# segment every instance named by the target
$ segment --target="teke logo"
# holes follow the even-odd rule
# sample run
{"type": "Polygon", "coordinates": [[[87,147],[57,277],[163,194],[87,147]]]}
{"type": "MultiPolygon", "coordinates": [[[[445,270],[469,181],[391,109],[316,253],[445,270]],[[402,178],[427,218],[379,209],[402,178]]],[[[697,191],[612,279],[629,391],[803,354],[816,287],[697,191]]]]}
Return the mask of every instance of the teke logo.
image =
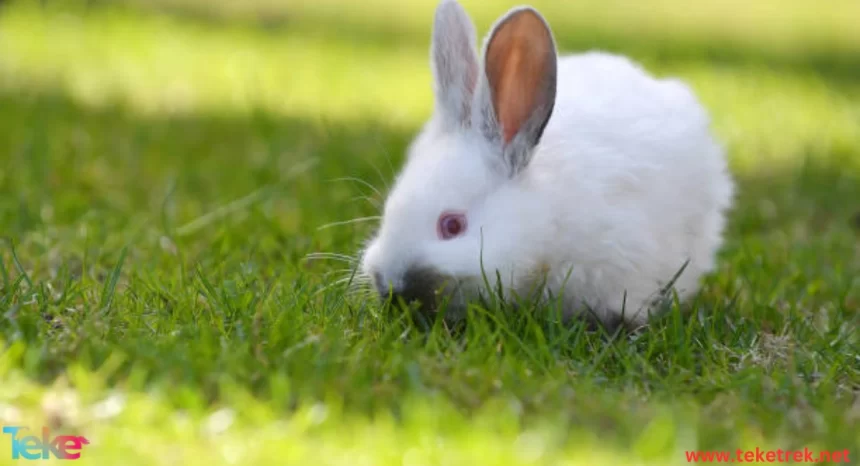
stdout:
{"type": "Polygon", "coordinates": [[[60,435],[51,440],[49,427],[42,427],[42,439],[34,435],[18,438],[19,431],[28,431],[28,427],[14,426],[4,426],[2,432],[11,436],[12,448],[12,459],[16,460],[21,458],[29,460],[50,459],[52,454],[58,459],[69,460],[76,460],[80,458],[83,445],[88,445],[89,441],[83,436],[60,435]]]}

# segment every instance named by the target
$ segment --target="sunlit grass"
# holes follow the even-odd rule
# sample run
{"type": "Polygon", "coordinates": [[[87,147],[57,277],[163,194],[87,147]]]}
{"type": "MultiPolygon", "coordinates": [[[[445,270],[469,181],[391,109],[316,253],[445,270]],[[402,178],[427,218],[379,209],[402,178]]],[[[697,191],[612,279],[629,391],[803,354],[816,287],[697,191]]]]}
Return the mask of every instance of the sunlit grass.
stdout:
{"type": "Polygon", "coordinates": [[[295,117],[360,120],[384,118],[412,126],[429,104],[429,84],[424,56],[325,38],[307,38],[298,34],[270,34],[239,27],[222,29],[190,24],[166,17],[142,17],[120,12],[95,12],[81,17],[21,8],[13,10],[0,18],[0,69],[10,87],[40,83],[47,88],[59,87],[84,103],[96,105],[120,100],[145,113],[182,113],[193,112],[246,113],[255,109],[269,110],[295,117]]]}
{"type": "MultiPolygon", "coordinates": [[[[575,2],[498,0],[494,1],[460,0],[483,31],[506,9],[522,4],[529,4],[545,12],[563,37],[581,30],[621,36],[628,41],[669,39],[678,42],[692,42],[702,45],[707,42],[728,41],[730,45],[790,55],[799,55],[818,50],[841,53],[856,51],[860,41],[856,34],[854,18],[860,15],[860,5],[850,0],[831,0],[825,8],[815,0],[795,0],[788,4],[779,0],[762,0],[752,3],[741,0],[700,0],[693,5],[673,0],[651,0],[632,3],[625,0],[579,0],[575,2]]],[[[288,21],[294,28],[303,28],[303,23],[318,25],[320,20],[359,27],[363,25],[380,30],[398,31],[409,35],[420,34],[429,26],[437,0],[417,0],[409,2],[408,8],[398,8],[399,4],[390,0],[368,0],[361,2],[345,2],[341,0],[302,0],[287,2],[276,0],[255,0],[212,2],[205,0],[160,0],[155,7],[171,6],[183,11],[211,18],[271,22],[288,21]]],[[[124,0],[125,3],[149,7],[152,3],[145,0],[124,0]]],[[[308,27],[304,30],[321,34],[326,32],[308,27]]]]}
{"type": "MultiPolygon", "coordinates": [[[[238,390],[225,393],[228,402],[241,408],[224,407],[208,412],[194,410],[177,412],[162,403],[156,393],[145,394],[78,390],[70,391],[66,381],[61,381],[48,391],[6,373],[4,378],[21,394],[15,397],[19,404],[45,405],[64,412],[65,431],[76,431],[82,426],[92,446],[85,449],[79,464],[167,465],[176,464],[284,464],[415,465],[448,464],[456,465],[603,464],[662,465],[685,463],[660,457],[648,459],[602,446],[592,431],[578,432],[578,438],[562,442],[556,427],[549,423],[523,431],[520,427],[521,408],[515,399],[488,400],[485,408],[467,418],[443,400],[407,399],[402,403],[404,416],[399,419],[382,410],[371,419],[346,413],[335,403],[316,402],[297,407],[289,419],[279,419],[268,404],[261,403],[238,390]]],[[[656,445],[657,454],[672,451],[674,457],[683,458],[683,448],[695,448],[695,432],[688,430],[685,434],[687,445],[672,445],[675,429],[691,429],[684,419],[665,410],[644,433],[642,441],[662,440],[670,443],[656,445]]],[[[46,418],[0,404],[0,413],[22,425],[42,425],[46,418]]],[[[79,388],[89,383],[103,384],[96,375],[72,368],[73,380],[79,388]]],[[[6,441],[0,444],[0,464],[7,464],[11,451],[6,441]]],[[[654,450],[655,445],[646,445],[642,450],[654,450]]],[[[0,401],[10,394],[0,392],[0,401]]]]}

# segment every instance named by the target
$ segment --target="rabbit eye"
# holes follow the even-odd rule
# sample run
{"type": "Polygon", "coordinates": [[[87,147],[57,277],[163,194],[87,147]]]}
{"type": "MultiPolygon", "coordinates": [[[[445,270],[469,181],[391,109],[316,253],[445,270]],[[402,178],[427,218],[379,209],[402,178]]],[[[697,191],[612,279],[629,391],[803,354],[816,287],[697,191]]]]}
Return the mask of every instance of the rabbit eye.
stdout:
{"type": "Polygon", "coordinates": [[[440,217],[437,226],[437,232],[440,239],[447,240],[462,235],[466,229],[466,219],[464,214],[456,213],[443,213],[440,217]]]}

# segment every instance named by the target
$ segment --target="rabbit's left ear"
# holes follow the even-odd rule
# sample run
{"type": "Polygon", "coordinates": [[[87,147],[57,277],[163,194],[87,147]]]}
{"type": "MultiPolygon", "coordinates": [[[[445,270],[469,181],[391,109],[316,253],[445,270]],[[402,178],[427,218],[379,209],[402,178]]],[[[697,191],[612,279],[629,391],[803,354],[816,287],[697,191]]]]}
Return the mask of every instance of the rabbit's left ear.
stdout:
{"type": "Polygon", "coordinates": [[[442,0],[437,7],[434,17],[431,50],[431,60],[436,98],[436,110],[445,126],[449,128],[466,127],[471,124],[471,110],[478,73],[478,60],[476,48],[476,35],[473,23],[460,4],[455,0],[442,0]]]}
{"type": "Polygon", "coordinates": [[[538,144],[555,105],[557,73],[557,56],[555,43],[550,28],[540,13],[528,6],[512,10],[498,21],[486,40],[484,55],[484,71],[478,92],[477,103],[473,119],[476,126],[488,140],[501,146],[504,166],[511,177],[529,164],[534,147],[538,144]]]}

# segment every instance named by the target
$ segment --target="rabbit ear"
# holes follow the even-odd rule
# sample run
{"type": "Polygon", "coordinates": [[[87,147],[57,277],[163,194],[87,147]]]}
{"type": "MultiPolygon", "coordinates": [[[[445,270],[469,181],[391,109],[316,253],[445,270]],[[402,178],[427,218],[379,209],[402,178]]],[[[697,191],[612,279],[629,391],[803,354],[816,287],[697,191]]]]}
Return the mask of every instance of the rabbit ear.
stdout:
{"type": "Polygon", "coordinates": [[[474,25],[459,3],[454,0],[442,0],[436,10],[432,35],[431,58],[436,98],[436,108],[444,124],[451,126],[465,127],[471,124],[471,106],[478,76],[478,60],[476,52],[476,35],[474,25]]]}
{"type": "Polygon", "coordinates": [[[512,176],[528,165],[534,148],[539,142],[555,105],[557,72],[557,56],[555,42],[550,28],[540,13],[529,7],[520,7],[512,10],[497,22],[486,41],[484,55],[484,71],[475,115],[476,125],[490,141],[501,145],[505,167],[512,176]]]}

